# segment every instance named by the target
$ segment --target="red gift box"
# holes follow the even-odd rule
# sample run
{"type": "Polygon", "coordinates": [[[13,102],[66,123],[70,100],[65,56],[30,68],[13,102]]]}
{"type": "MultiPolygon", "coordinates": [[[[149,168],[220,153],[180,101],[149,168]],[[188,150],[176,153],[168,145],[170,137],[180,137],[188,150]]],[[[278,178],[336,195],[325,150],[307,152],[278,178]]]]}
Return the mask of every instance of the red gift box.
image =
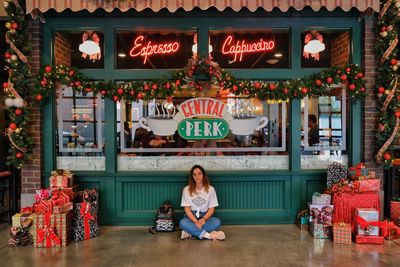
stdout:
{"type": "Polygon", "coordinates": [[[396,201],[391,201],[390,204],[390,217],[393,222],[396,223],[399,221],[400,217],[400,202],[396,201]]]}
{"type": "Polygon", "coordinates": [[[359,183],[359,192],[379,192],[381,188],[380,185],[380,179],[370,179],[366,180],[360,180],[359,183]]]}
{"type": "Polygon", "coordinates": [[[374,244],[383,245],[384,243],[384,237],[380,236],[372,236],[356,235],[355,238],[355,242],[358,244],[374,244]]]}
{"type": "Polygon", "coordinates": [[[33,237],[35,247],[64,247],[69,243],[70,237],[72,214],[71,212],[60,214],[54,214],[48,213],[40,215],[36,215],[34,222],[34,226],[37,227],[33,237]]]}
{"type": "Polygon", "coordinates": [[[345,244],[351,244],[352,240],[352,235],[351,226],[350,224],[342,223],[335,223],[333,226],[333,239],[334,243],[345,244]]]}

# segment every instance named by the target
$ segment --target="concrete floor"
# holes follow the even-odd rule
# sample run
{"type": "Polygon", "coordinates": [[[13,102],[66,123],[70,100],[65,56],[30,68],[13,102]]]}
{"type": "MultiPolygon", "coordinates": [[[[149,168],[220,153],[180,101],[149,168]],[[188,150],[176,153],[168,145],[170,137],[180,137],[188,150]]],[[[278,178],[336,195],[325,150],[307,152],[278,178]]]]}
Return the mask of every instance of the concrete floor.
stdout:
{"type": "Polygon", "coordinates": [[[214,266],[347,266],[400,266],[400,242],[386,241],[384,245],[341,245],[335,244],[330,240],[313,239],[307,232],[302,232],[294,225],[230,226],[223,226],[221,230],[225,232],[227,237],[226,241],[213,242],[208,240],[179,240],[180,232],[150,234],[145,227],[101,227],[101,237],[82,242],[72,243],[65,248],[52,248],[48,249],[28,247],[8,248],[7,245],[9,224],[1,223],[0,228],[0,266],[41,266],[85,267],[96,266],[141,266],[199,266],[203,267],[214,266]]]}

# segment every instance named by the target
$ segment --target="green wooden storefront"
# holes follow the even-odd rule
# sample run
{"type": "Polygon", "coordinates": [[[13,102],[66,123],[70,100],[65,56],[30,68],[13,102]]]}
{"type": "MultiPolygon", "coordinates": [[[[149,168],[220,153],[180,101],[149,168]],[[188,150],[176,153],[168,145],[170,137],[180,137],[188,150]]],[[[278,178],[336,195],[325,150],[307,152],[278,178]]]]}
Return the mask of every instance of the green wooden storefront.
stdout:
{"type": "MultiPolygon", "coordinates": [[[[155,13],[148,11],[143,12],[109,13],[98,11],[92,14],[81,12],[76,13],[66,12],[59,14],[46,13],[46,22],[43,26],[42,64],[50,64],[54,62],[52,44],[54,31],[92,29],[104,32],[104,42],[105,54],[104,69],[96,70],[81,70],[84,74],[94,79],[119,80],[160,78],[171,74],[170,70],[123,70],[114,68],[114,30],[139,27],[190,29],[197,28],[199,37],[200,53],[206,54],[209,29],[240,28],[277,28],[290,29],[291,47],[291,68],[285,69],[232,70],[231,73],[238,78],[273,80],[289,79],[306,76],[322,69],[301,69],[301,32],[310,29],[343,29],[349,31],[351,36],[351,63],[360,65],[362,56],[361,35],[363,22],[358,21],[359,12],[354,10],[346,13],[339,10],[334,12],[323,11],[315,12],[306,9],[301,11],[290,10],[286,12],[275,11],[269,13],[259,10],[253,13],[245,10],[236,13],[229,11],[219,12],[213,9],[206,11],[195,10],[190,12],[178,11],[172,14],[165,11],[155,13]]],[[[324,188],[326,179],[326,170],[301,170],[301,127],[300,100],[292,100],[289,105],[289,169],[284,171],[265,170],[237,171],[230,170],[210,171],[209,176],[217,191],[220,204],[217,214],[225,224],[259,224],[294,223],[297,212],[305,207],[313,192],[320,191],[324,188]]],[[[155,211],[164,200],[171,200],[176,207],[180,206],[181,191],[188,179],[188,172],[168,170],[160,171],[155,170],[123,172],[117,170],[116,105],[111,99],[105,99],[105,150],[106,170],[99,172],[75,172],[79,188],[98,188],[100,192],[100,215],[101,223],[107,225],[150,225],[155,215],[155,211]]],[[[45,184],[51,171],[56,168],[56,121],[55,96],[43,105],[43,183],[45,184]]],[[[362,102],[350,100],[348,114],[347,149],[349,156],[349,164],[360,163],[362,102]]],[[[178,213],[182,215],[182,210],[178,208],[178,213]]]]}

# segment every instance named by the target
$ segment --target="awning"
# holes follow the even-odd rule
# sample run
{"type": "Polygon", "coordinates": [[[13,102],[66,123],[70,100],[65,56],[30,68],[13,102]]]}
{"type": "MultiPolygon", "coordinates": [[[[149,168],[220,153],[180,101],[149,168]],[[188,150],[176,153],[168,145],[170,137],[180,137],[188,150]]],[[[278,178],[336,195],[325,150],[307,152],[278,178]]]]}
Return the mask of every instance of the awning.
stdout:
{"type": "Polygon", "coordinates": [[[338,7],[345,11],[349,11],[353,7],[362,12],[370,8],[379,13],[379,0],[30,0],[26,2],[26,12],[29,13],[36,9],[43,13],[50,9],[54,9],[59,13],[69,8],[73,11],[87,10],[93,13],[96,9],[100,8],[110,12],[116,8],[124,12],[130,9],[141,11],[148,8],[156,12],[164,8],[168,9],[171,12],[175,12],[178,8],[182,8],[187,12],[197,7],[203,10],[214,7],[221,11],[228,7],[232,8],[235,12],[244,7],[253,12],[258,8],[262,8],[267,11],[271,11],[275,7],[285,12],[292,7],[297,10],[301,10],[308,6],[317,11],[324,7],[331,12],[338,7]]]}

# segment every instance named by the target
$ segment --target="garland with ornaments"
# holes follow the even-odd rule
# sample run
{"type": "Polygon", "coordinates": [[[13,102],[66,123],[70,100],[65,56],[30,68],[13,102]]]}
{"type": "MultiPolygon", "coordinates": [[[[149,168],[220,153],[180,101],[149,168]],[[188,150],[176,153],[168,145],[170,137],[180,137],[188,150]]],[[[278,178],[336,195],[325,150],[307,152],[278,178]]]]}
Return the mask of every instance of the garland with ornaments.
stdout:
{"type": "Polygon", "coordinates": [[[5,24],[6,29],[5,40],[10,46],[4,54],[4,59],[6,63],[5,69],[8,74],[8,81],[3,83],[3,88],[8,97],[6,98],[5,103],[8,108],[7,112],[11,122],[5,132],[10,142],[9,154],[7,158],[7,164],[20,168],[25,160],[29,159],[32,154],[34,143],[32,138],[30,138],[26,130],[30,119],[26,101],[29,97],[30,67],[28,59],[25,55],[29,54],[31,50],[29,39],[26,31],[25,8],[25,1],[11,0],[6,0],[3,5],[8,15],[8,20],[5,24]]]}
{"type": "MultiPolygon", "coordinates": [[[[53,92],[58,84],[64,84],[69,86],[78,93],[87,93],[100,94],[117,102],[123,98],[128,101],[137,101],[141,99],[149,100],[159,98],[172,102],[174,95],[185,90],[195,91],[199,95],[206,93],[212,86],[221,88],[215,97],[220,97],[221,92],[228,92],[238,96],[258,99],[262,101],[278,102],[289,101],[295,98],[313,97],[328,95],[331,87],[341,84],[347,88],[348,95],[352,99],[365,99],[365,83],[363,71],[359,66],[353,64],[343,67],[336,67],[320,72],[308,77],[285,81],[273,82],[237,79],[230,73],[221,69],[217,63],[208,58],[199,58],[197,59],[189,59],[188,64],[181,70],[176,71],[169,79],[135,80],[119,84],[109,81],[92,81],[81,73],[76,68],[63,65],[53,66],[44,66],[37,75],[34,83],[33,96],[37,102],[41,102],[53,92]]],[[[4,5],[10,17],[10,21],[6,23],[8,37],[10,41],[10,48],[4,55],[7,62],[10,75],[10,82],[2,84],[9,96],[6,100],[10,116],[11,122],[6,131],[12,144],[7,162],[19,168],[32,153],[33,143],[27,134],[28,112],[26,108],[27,104],[22,97],[27,97],[28,89],[27,83],[30,72],[29,62],[25,56],[29,51],[28,41],[25,34],[24,0],[5,0],[4,5]]]]}
{"type": "Polygon", "coordinates": [[[392,166],[393,161],[396,156],[396,151],[399,151],[400,108],[400,78],[398,74],[398,70],[400,66],[400,60],[398,60],[398,46],[399,42],[398,37],[400,10],[400,0],[386,0],[381,2],[381,9],[378,17],[375,47],[375,57],[377,61],[376,76],[376,89],[378,101],[378,110],[380,111],[376,133],[376,138],[377,152],[375,158],[377,163],[381,164],[385,168],[392,166]]]}

